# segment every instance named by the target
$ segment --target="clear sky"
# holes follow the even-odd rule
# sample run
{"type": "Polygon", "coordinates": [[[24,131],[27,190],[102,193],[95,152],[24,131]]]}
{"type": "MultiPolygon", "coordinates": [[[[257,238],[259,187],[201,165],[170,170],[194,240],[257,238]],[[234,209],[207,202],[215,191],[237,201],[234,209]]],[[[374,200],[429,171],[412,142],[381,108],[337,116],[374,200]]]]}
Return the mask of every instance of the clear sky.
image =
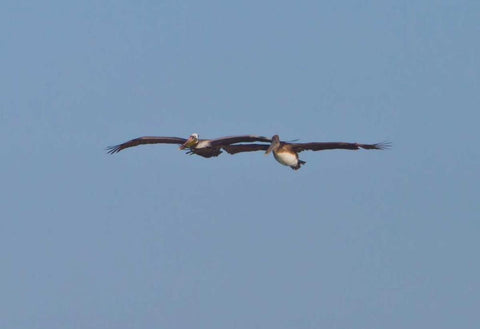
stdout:
{"type": "Polygon", "coordinates": [[[480,2],[459,0],[295,1],[17,1],[5,0],[0,6],[0,137],[2,141],[0,168],[0,328],[65,328],[239,328],[477,328],[479,323],[480,143],[480,2]],[[392,141],[394,147],[388,151],[332,151],[300,153],[307,164],[296,172],[259,153],[227,155],[211,159],[185,155],[173,145],[149,145],[132,148],[110,157],[104,148],[143,135],[186,137],[195,131],[205,139],[238,134],[279,135],[283,140],[364,142],[392,141]]]}

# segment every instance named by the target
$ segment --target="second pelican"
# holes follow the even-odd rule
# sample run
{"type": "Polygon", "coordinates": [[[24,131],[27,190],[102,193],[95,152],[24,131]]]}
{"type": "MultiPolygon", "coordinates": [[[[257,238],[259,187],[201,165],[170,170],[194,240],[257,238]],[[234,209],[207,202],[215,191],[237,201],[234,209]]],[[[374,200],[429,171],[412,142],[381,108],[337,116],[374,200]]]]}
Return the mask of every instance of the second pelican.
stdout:
{"type": "Polygon", "coordinates": [[[305,150],[319,151],[321,150],[338,149],[357,150],[361,148],[369,150],[371,149],[382,150],[390,147],[390,143],[361,144],[359,143],[333,142],[322,142],[300,143],[291,143],[280,141],[279,135],[273,135],[271,145],[261,144],[224,145],[222,148],[230,154],[264,150],[266,155],[272,152],[276,160],[283,165],[288,166],[297,171],[306,162],[299,159],[298,153],[305,150]]]}

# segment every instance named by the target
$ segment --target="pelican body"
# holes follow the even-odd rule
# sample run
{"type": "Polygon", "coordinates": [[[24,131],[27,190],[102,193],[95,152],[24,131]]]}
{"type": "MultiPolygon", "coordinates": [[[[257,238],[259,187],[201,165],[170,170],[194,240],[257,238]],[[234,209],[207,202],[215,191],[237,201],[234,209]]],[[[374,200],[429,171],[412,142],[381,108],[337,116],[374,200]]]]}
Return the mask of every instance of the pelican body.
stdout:
{"type": "Polygon", "coordinates": [[[146,136],[133,139],[124,143],[118,145],[107,147],[107,152],[110,154],[114,154],[119,152],[124,149],[144,144],[178,144],[180,150],[188,149],[187,154],[191,155],[195,154],[206,158],[215,157],[222,153],[222,147],[237,143],[248,142],[263,142],[270,143],[272,139],[261,136],[249,135],[231,136],[214,139],[199,139],[198,133],[193,133],[188,138],[170,137],[146,136]]]}
{"type": "Polygon", "coordinates": [[[311,150],[316,151],[334,149],[338,149],[357,150],[361,148],[369,150],[370,149],[382,150],[390,147],[389,143],[366,144],[337,142],[323,142],[301,143],[291,143],[280,141],[279,135],[274,135],[271,140],[271,145],[261,144],[252,144],[230,145],[225,146],[222,148],[230,154],[234,154],[242,152],[260,151],[261,150],[265,151],[265,156],[272,152],[276,160],[283,165],[288,166],[297,171],[306,162],[299,159],[298,153],[305,150],[311,150]]]}
{"type": "Polygon", "coordinates": [[[277,161],[283,165],[288,166],[297,171],[302,165],[307,162],[300,160],[298,154],[294,149],[290,143],[280,142],[279,135],[273,135],[271,144],[266,151],[264,155],[268,155],[271,152],[273,152],[274,157],[277,161]]]}

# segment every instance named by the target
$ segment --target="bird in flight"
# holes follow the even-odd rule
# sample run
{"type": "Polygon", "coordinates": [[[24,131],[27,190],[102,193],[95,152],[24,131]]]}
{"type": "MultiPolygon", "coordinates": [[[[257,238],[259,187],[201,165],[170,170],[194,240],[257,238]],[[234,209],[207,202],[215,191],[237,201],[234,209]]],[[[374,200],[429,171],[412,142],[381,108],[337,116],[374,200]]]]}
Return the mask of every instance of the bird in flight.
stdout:
{"type": "Polygon", "coordinates": [[[133,139],[118,145],[107,147],[107,152],[110,154],[115,154],[127,148],[145,144],[178,144],[180,150],[188,149],[187,154],[195,154],[206,158],[215,157],[222,153],[222,148],[232,144],[246,142],[261,142],[270,143],[272,139],[261,136],[247,135],[231,136],[214,139],[199,139],[198,133],[192,133],[187,139],[183,138],[175,137],[145,136],[133,139]]]}
{"type": "Polygon", "coordinates": [[[244,152],[261,151],[265,151],[265,156],[272,152],[276,160],[283,165],[288,166],[297,171],[306,162],[299,159],[298,153],[307,150],[317,151],[326,150],[337,149],[356,150],[360,149],[373,150],[382,150],[387,149],[392,145],[387,142],[371,144],[350,143],[342,142],[321,142],[299,143],[292,143],[281,141],[278,135],[274,135],[271,140],[271,144],[250,144],[228,145],[221,146],[228,154],[234,154],[244,152]]]}

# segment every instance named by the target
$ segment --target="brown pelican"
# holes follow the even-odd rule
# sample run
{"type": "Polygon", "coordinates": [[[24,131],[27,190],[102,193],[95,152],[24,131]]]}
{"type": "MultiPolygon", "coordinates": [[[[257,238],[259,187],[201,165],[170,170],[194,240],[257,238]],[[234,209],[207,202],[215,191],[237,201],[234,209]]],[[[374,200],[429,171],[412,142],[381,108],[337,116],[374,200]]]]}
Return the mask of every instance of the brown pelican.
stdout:
{"type": "Polygon", "coordinates": [[[276,160],[283,165],[290,166],[292,169],[297,170],[306,162],[299,159],[298,153],[305,150],[319,151],[321,150],[338,149],[357,150],[361,148],[364,149],[371,149],[382,150],[390,147],[390,143],[386,142],[385,143],[367,144],[336,142],[322,142],[300,143],[289,143],[280,140],[278,135],[273,135],[271,145],[261,144],[251,144],[229,145],[223,146],[224,150],[231,154],[243,152],[247,152],[264,150],[266,156],[272,151],[276,160]]]}
{"type": "MultiPolygon", "coordinates": [[[[224,137],[215,139],[199,139],[198,133],[194,133],[187,138],[189,139],[174,137],[165,137],[147,136],[136,138],[121,144],[114,146],[107,147],[107,153],[112,154],[117,153],[124,149],[143,144],[155,144],[159,143],[164,144],[176,144],[180,145],[179,149],[182,150],[188,148],[187,154],[196,154],[206,158],[217,156],[222,153],[221,148],[235,143],[248,142],[265,142],[270,143],[272,139],[261,136],[245,135],[224,137]]],[[[264,145],[268,147],[268,143],[264,145]]]]}

